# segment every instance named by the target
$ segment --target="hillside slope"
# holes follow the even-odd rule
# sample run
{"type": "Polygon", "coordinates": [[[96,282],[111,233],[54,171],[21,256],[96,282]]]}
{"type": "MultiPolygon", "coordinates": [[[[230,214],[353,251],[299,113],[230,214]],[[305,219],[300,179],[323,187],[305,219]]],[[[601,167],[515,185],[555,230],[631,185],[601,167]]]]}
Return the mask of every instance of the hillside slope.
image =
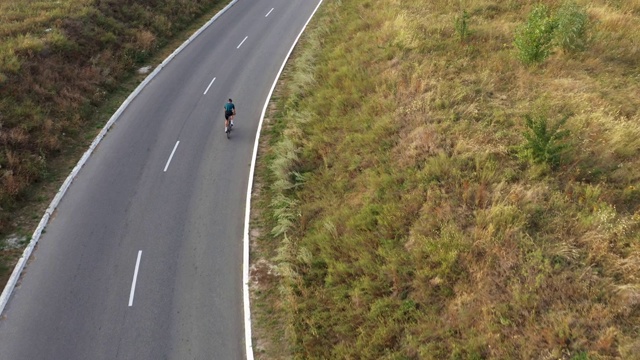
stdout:
{"type": "Polygon", "coordinates": [[[261,216],[254,224],[264,230],[254,248],[255,304],[259,327],[277,327],[257,342],[267,358],[349,359],[640,359],[640,183],[640,2],[599,0],[574,3],[548,0],[544,11],[532,1],[343,0],[326,2],[309,29],[287,73],[265,133],[269,140],[260,158],[261,216]],[[528,63],[515,40],[527,36],[525,24],[553,29],[548,56],[528,63]],[[580,44],[571,39],[573,20],[587,25],[580,44]]]}

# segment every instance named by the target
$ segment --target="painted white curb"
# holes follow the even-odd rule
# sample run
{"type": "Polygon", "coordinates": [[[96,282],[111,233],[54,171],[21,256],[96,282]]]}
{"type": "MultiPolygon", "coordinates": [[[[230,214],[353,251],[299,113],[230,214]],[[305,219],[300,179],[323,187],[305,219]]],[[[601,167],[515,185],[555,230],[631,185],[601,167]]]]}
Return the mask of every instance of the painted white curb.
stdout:
{"type": "Polygon", "coordinates": [[[245,218],[243,248],[243,293],[245,330],[246,360],[253,360],[254,357],[252,344],[249,287],[249,250],[250,242],[249,231],[251,198],[255,168],[261,130],[268,106],[274,90],[283,70],[302,34],[324,0],[320,0],[318,4],[308,19],[293,43],[280,68],[276,76],[272,86],[267,96],[261,115],[259,122],[255,140],[250,170],[245,209],[245,218]]]}
{"type": "Polygon", "coordinates": [[[110,128],[117,120],[130,103],[155,76],[181,51],[207,28],[220,16],[239,0],[232,0],[227,6],[220,11],[204,25],[193,34],[158,66],[145,79],[126,99],[112,116],[93,141],[88,149],[83,155],[66,179],[45,212],[32,236],[31,240],[16,265],[0,297],[0,315],[2,314],[7,303],[32,252],[39,240],[41,235],[51,216],[59,204],[62,198],[77,175],[95,149],[108,132],[110,128]]]}

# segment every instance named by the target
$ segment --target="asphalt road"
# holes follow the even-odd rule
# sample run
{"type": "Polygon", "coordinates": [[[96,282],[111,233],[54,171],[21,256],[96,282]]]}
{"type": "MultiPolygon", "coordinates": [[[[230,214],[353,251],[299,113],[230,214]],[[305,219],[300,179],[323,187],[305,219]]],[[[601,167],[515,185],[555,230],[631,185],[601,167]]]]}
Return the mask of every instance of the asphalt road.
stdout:
{"type": "Polygon", "coordinates": [[[317,0],[240,0],[168,64],[126,109],[76,178],[52,218],[0,320],[0,359],[240,359],[245,357],[242,299],[242,248],[244,209],[250,162],[260,114],[273,81],[291,45],[317,4],[317,0]],[[232,139],[227,139],[223,131],[223,104],[231,96],[238,110],[232,139]]]}

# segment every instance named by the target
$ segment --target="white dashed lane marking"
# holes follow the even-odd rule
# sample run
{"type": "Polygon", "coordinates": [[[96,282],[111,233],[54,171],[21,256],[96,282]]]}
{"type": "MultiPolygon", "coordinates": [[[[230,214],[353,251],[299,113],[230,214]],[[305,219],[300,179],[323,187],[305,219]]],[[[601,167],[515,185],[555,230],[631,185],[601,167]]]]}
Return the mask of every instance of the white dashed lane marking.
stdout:
{"type": "Polygon", "coordinates": [[[128,306],[131,307],[133,303],[138,272],[141,258],[142,251],[140,250],[138,253],[137,259],[134,272],[131,288],[128,306]]]}
{"type": "Polygon", "coordinates": [[[216,79],[215,77],[214,77],[206,89],[204,93],[204,95],[206,95],[208,91],[216,79]]]}
{"type": "Polygon", "coordinates": [[[247,35],[237,47],[238,50],[242,44],[247,40],[248,36],[247,35]]]}
{"type": "Polygon", "coordinates": [[[177,148],[180,142],[181,141],[177,141],[165,166],[164,171],[165,172],[166,172],[174,155],[177,148]]]}

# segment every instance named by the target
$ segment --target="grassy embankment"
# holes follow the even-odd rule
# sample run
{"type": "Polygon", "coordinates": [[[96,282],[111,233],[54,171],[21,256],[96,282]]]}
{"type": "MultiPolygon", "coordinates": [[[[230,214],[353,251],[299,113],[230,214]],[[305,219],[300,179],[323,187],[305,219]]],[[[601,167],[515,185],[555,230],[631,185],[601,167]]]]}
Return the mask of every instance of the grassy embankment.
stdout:
{"type": "Polygon", "coordinates": [[[550,16],[527,20],[537,1],[345,0],[326,2],[308,30],[285,77],[265,131],[267,137],[258,168],[260,217],[253,222],[261,231],[253,246],[254,306],[258,358],[365,359],[640,359],[640,122],[640,1],[584,1],[563,16],[561,1],[545,1],[550,16]],[[522,26],[543,28],[538,38],[522,26]],[[544,32],[548,30],[553,47],[545,47],[544,32]],[[577,25],[587,23],[587,34],[577,25]]]}
{"type": "MultiPolygon", "coordinates": [[[[121,0],[78,0],[42,1],[0,0],[0,238],[16,232],[23,242],[27,241],[47,205],[61,183],[99,130],[124,99],[146,75],[136,75],[134,71],[139,65],[156,65],[194,31],[193,23],[202,24],[216,11],[229,2],[220,0],[146,0],[133,2],[121,0]]],[[[8,246],[0,239],[0,284],[3,284],[16,258],[22,251],[21,247],[8,246]]]]}

